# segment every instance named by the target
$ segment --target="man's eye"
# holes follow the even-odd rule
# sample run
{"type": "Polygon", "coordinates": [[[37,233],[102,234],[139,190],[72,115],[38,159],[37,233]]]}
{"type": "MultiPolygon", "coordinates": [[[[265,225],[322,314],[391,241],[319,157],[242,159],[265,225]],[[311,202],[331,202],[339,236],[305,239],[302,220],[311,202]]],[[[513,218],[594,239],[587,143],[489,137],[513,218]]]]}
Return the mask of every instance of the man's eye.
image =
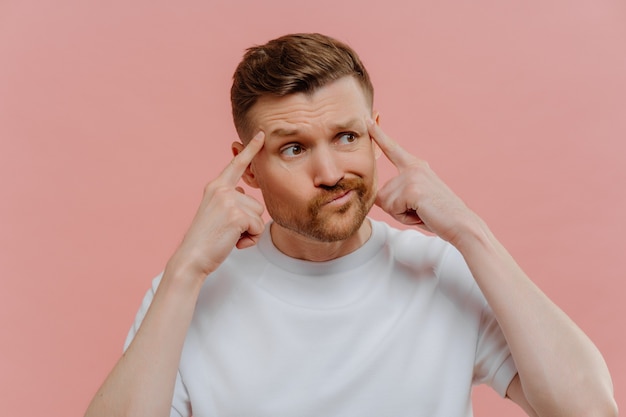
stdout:
{"type": "Polygon", "coordinates": [[[357,140],[357,136],[353,133],[344,133],[339,136],[339,141],[344,144],[349,144],[353,143],[357,140]]]}
{"type": "Polygon", "coordinates": [[[303,151],[303,149],[301,145],[296,144],[292,144],[290,145],[285,147],[281,149],[280,153],[286,156],[291,157],[300,155],[303,151]]]}

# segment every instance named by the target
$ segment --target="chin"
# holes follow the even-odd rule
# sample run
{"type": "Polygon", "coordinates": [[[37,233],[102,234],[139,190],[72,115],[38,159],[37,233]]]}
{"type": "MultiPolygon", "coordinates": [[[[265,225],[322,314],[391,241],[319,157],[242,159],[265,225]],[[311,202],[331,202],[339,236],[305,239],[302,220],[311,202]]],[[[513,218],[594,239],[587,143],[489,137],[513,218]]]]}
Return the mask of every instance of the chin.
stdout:
{"type": "Polygon", "coordinates": [[[346,240],[355,235],[360,229],[366,217],[367,213],[363,213],[360,209],[357,213],[350,213],[348,209],[348,212],[338,213],[328,216],[324,216],[323,219],[318,218],[313,220],[299,228],[299,233],[320,242],[336,242],[346,240]]]}

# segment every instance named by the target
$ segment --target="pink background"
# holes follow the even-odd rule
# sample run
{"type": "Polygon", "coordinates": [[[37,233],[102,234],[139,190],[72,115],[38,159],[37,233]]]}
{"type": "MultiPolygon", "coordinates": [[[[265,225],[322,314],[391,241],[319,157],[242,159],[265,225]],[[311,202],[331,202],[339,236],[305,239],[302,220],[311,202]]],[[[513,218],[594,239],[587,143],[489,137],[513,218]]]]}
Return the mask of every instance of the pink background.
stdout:
{"type": "MultiPolygon", "coordinates": [[[[626,3],[618,0],[542,1],[317,1],[184,1],[89,2],[76,0],[4,1],[0,5],[0,401],[4,415],[81,416],[91,397],[120,354],[125,335],[146,289],[180,240],[198,204],[204,184],[220,171],[230,157],[230,144],[236,137],[231,121],[228,95],[232,73],[245,48],[290,31],[320,31],[337,37],[356,47],[372,74],[383,127],[404,146],[425,159],[485,219],[533,279],[589,334],[604,354],[613,375],[618,403],[626,407],[625,273],[626,93],[626,3]]],[[[522,416],[521,412],[483,387],[476,392],[476,416],[522,416]]],[[[380,163],[383,180],[394,174],[389,162],[380,163]]]]}

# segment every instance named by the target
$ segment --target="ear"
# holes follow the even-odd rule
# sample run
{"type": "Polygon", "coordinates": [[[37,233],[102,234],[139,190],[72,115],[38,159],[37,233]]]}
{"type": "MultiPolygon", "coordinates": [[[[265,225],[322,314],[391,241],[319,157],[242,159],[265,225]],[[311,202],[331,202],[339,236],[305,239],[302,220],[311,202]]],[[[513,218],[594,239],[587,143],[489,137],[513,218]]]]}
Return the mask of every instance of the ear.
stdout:
{"type": "MultiPolygon", "coordinates": [[[[372,145],[374,149],[374,154],[376,159],[377,159],[382,155],[382,151],[375,140],[372,140],[372,145]]],[[[373,110],[372,114],[372,118],[379,127],[380,125],[380,115],[378,111],[374,110],[373,110]]]]}
{"type": "MultiPolygon", "coordinates": [[[[244,182],[251,187],[255,188],[259,188],[258,182],[257,182],[253,167],[251,162],[246,169],[242,176],[244,182]]],[[[231,146],[231,151],[232,149],[233,156],[237,156],[244,148],[244,145],[240,142],[233,142],[231,146]]]]}

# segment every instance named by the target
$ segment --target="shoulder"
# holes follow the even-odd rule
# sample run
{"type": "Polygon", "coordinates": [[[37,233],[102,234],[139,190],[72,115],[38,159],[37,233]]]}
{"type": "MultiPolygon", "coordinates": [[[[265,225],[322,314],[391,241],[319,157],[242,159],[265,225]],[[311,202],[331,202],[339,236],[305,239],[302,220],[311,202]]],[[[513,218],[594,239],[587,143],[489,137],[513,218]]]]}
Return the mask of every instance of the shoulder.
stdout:
{"type": "Polygon", "coordinates": [[[373,226],[379,233],[382,232],[385,236],[385,245],[390,252],[396,262],[406,266],[420,268],[429,267],[436,269],[444,262],[450,251],[454,249],[450,244],[436,236],[432,236],[415,229],[398,229],[384,222],[376,221],[372,221],[373,226]]]}
{"type": "Polygon", "coordinates": [[[398,229],[379,221],[375,227],[384,229],[386,236],[386,247],[395,264],[412,272],[412,276],[422,276],[429,275],[435,277],[438,283],[440,290],[463,297],[473,294],[470,298],[478,297],[475,301],[484,306],[483,297],[463,256],[453,245],[436,236],[428,235],[418,230],[412,229],[398,229]]]}

